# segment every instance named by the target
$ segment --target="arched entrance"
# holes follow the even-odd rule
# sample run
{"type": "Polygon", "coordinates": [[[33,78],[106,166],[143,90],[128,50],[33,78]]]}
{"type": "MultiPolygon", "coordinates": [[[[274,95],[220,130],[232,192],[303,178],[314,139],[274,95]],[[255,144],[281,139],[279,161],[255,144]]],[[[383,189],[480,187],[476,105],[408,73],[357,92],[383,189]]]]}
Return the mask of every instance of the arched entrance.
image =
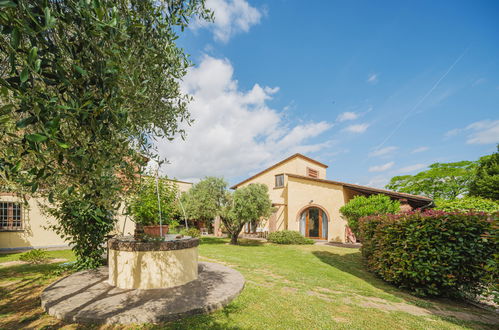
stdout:
{"type": "Polygon", "coordinates": [[[328,227],[328,218],[326,212],[320,208],[316,207],[309,207],[304,210],[300,215],[300,232],[303,236],[316,239],[327,239],[328,227]]]}

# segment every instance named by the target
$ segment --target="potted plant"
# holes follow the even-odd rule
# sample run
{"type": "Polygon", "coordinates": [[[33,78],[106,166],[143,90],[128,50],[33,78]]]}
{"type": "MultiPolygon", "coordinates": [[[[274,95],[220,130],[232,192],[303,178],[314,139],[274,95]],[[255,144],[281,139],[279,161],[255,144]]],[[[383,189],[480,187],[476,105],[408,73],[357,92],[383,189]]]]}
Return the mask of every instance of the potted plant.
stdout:
{"type": "Polygon", "coordinates": [[[178,224],[176,220],[179,216],[179,211],[177,205],[178,188],[173,182],[160,178],[156,184],[156,178],[148,177],[144,177],[137,190],[130,201],[129,212],[138,227],[142,227],[144,234],[151,236],[159,236],[167,234],[170,226],[178,224]]]}

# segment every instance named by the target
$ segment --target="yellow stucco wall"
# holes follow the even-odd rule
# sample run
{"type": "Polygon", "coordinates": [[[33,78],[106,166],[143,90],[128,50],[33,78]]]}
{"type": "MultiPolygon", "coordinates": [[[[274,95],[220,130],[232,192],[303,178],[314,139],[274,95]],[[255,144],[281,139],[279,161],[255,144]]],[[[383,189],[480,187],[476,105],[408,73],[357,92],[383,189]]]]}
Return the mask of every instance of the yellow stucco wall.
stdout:
{"type": "Polygon", "coordinates": [[[41,209],[38,203],[41,199],[30,198],[27,206],[23,204],[22,198],[11,196],[1,196],[0,198],[1,201],[14,202],[18,202],[22,204],[23,226],[23,230],[14,232],[6,231],[0,232],[0,249],[32,248],[45,247],[56,247],[65,246],[68,244],[53,231],[46,227],[54,223],[54,219],[50,218],[43,214],[41,209]]]}
{"type": "MultiPolygon", "coordinates": [[[[0,250],[35,248],[51,248],[68,246],[68,244],[53,231],[46,227],[51,224],[56,220],[42,213],[39,203],[45,201],[40,198],[29,198],[28,208],[22,204],[23,220],[24,230],[15,232],[9,231],[0,231],[0,250]]],[[[135,228],[135,224],[130,216],[125,215],[125,207],[123,204],[117,214],[117,221],[111,234],[126,236],[133,235],[135,228]]],[[[188,191],[192,186],[192,183],[172,180],[178,187],[180,192],[188,191]]],[[[0,194],[0,201],[16,201],[22,203],[22,198],[11,196],[7,194],[0,194]]]]}
{"type": "Polygon", "coordinates": [[[184,192],[188,191],[192,186],[193,184],[188,182],[173,180],[170,181],[174,182],[177,186],[178,188],[181,193],[184,192]]]}
{"type": "MultiPolygon", "coordinates": [[[[29,198],[28,205],[23,204],[22,198],[1,194],[0,201],[13,202],[20,202],[22,207],[23,227],[22,231],[0,231],[0,249],[6,250],[13,249],[40,248],[52,248],[68,246],[68,243],[65,241],[48,226],[55,223],[55,219],[43,213],[40,203],[44,204],[44,199],[40,198],[29,198]]],[[[120,210],[115,227],[111,234],[120,234],[124,232],[125,234],[133,234],[135,226],[131,220],[122,215],[120,210]]]]}
{"type": "Polygon", "coordinates": [[[339,210],[346,202],[344,191],[342,186],[338,185],[290,177],[288,180],[288,229],[291,230],[299,231],[299,217],[304,208],[311,206],[321,207],[328,215],[328,232],[327,239],[330,241],[345,242],[345,226],[347,223],[341,216],[339,210]]]}
{"type": "Polygon", "coordinates": [[[194,280],[198,278],[198,254],[197,247],[185,249],[166,251],[135,251],[137,252],[109,250],[109,283],[114,286],[124,289],[143,289],[166,288],[182,285],[194,280]]]}

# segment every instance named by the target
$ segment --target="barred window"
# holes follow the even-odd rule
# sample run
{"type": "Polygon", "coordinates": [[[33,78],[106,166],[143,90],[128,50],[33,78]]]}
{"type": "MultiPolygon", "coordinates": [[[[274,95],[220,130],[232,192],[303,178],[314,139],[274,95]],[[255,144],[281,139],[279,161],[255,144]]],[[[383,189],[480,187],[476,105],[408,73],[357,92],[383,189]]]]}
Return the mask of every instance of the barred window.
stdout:
{"type": "Polygon", "coordinates": [[[22,230],[22,211],[21,204],[17,202],[8,202],[0,201],[0,230],[22,230]]]}

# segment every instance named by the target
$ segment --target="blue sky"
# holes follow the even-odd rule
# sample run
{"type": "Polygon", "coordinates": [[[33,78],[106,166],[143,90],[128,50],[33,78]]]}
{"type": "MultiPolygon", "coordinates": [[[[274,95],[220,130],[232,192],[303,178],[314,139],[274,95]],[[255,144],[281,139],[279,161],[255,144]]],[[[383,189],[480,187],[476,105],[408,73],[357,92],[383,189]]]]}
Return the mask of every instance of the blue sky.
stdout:
{"type": "Polygon", "coordinates": [[[296,152],[301,152],[329,165],[328,179],[382,187],[395,175],[418,173],[431,163],[476,159],[494,151],[499,140],[499,1],[346,1],[283,1],[207,0],[208,5],[215,10],[215,23],[196,22],[179,38],[179,45],[185,49],[195,64],[183,81],[183,90],[195,96],[190,108],[195,123],[187,129],[187,141],[158,142],[159,152],[171,162],[162,170],[170,177],[194,180],[210,175],[223,176],[232,184],[296,152]]]}

